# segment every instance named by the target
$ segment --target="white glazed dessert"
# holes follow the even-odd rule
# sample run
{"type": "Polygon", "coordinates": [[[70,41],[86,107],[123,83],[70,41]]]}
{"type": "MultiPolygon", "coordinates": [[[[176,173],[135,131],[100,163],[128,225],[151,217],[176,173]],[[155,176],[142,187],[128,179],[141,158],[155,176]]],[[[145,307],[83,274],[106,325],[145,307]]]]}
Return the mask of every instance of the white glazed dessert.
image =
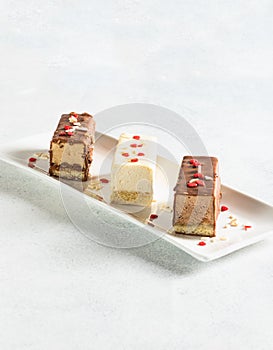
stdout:
{"type": "Polygon", "coordinates": [[[140,135],[133,135],[122,133],[117,146],[112,165],[111,178],[111,202],[118,204],[129,204],[145,206],[150,205],[153,199],[153,185],[155,176],[157,152],[156,139],[155,137],[140,135]]]}

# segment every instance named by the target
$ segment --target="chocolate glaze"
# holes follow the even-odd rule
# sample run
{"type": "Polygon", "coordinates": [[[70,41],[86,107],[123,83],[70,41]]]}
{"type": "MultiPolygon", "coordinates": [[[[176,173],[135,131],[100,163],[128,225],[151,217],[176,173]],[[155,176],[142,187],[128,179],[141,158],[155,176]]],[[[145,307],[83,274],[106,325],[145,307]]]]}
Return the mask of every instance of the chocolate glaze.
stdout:
{"type": "Polygon", "coordinates": [[[86,128],[85,130],[77,129],[73,131],[73,135],[69,136],[68,134],[62,135],[65,130],[65,125],[73,126],[73,124],[69,122],[69,118],[73,116],[74,112],[69,114],[63,114],[53,135],[50,145],[50,163],[49,174],[54,176],[56,171],[58,171],[62,168],[64,169],[69,167],[80,172],[83,172],[83,180],[87,180],[89,171],[89,168],[92,161],[93,147],[95,140],[95,122],[93,118],[90,114],[86,113],[78,114],[77,121],[81,124],[79,128],[86,128]],[[61,149],[63,144],[67,143],[72,146],[75,144],[83,144],[84,150],[82,157],[84,160],[84,164],[83,168],[78,164],[73,164],[63,163],[59,165],[53,163],[52,161],[53,157],[52,146],[53,143],[59,143],[61,149]]]}
{"type": "Polygon", "coordinates": [[[219,177],[218,170],[218,159],[214,157],[200,156],[185,156],[183,159],[180,170],[177,183],[174,189],[175,193],[180,193],[192,195],[196,196],[197,195],[212,195],[214,190],[215,184],[215,180],[219,177]],[[191,159],[197,159],[201,164],[201,172],[203,175],[210,176],[213,180],[204,181],[205,185],[204,187],[199,186],[194,188],[187,187],[188,181],[192,179],[194,174],[197,173],[197,168],[192,166],[193,165],[189,163],[191,159]]]}
{"type": "Polygon", "coordinates": [[[65,136],[60,136],[59,134],[64,131],[64,127],[67,125],[74,126],[69,122],[69,118],[74,115],[70,114],[63,114],[61,117],[52,139],[53,142],[57,142],[59,140],[63,142],[69,142],[70,144],[79,143],[83,143],[87,145],[93,144],[95,140],[94,141],[95,129],[95,122],[93,118],[90,114],[86,113],[81,113],[83,114],[78,114],[78,122],[80,122],[82,127],[87,128],[87,131],[75,130],[73,136],[63,135],[65,136]]]}

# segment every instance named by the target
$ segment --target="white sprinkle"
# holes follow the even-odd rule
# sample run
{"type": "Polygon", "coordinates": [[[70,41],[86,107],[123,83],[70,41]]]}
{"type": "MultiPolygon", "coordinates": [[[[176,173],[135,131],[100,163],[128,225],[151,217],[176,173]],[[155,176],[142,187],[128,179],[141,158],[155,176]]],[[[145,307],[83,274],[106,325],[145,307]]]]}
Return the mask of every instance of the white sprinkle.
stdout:
{"type": "Polygon", "coordinates": [[[45,159],[49,159],[49,154],[41,152],[39,153],[35,153],[34,156],[35,158],[39,158],[45,160],[45,159]]]}
{"type": "Polygon", "coordinates": [[[73,116],[72,115],[69,119],[69,122],[72,123],[76,123],[77,122],[77,118],[73,116]]]}
{"type": "Polygon", "coordinates": [[[89,130],[85,127],[77,127],[76,129],[79,131],[87,131],[89,130]]]}
{"type": "Polygon", "coordinates": [[[65,130],[66,133],[70,132],[74,132],[76,128],[74,127],[70,128],[72,129],[65,130]]]}
{"type": "Polygon", "coordinates": [[[237,218],[233,218],[230,222],[230,224],[229,222],[230,226],[238,226],[237,218]]]}
{"type": "Polygon", "coordinates": [[[199,179],[197,177],[196,179],[192,179],[188,181],[188,183],[192,183],[198,181],[199,179]]]}
{"type": "Polygon", "coordinates": [[[213,178],[209,176],[205,176],[204,179],[208,181],[212,181],[213,179],[213,178]]]}
{"type": "Polygon", "coordinates": [[[234,226],[232,227],[238,226],[238,223],[236,221],[232,221],[230,224],[230,226],[234,226]]]}

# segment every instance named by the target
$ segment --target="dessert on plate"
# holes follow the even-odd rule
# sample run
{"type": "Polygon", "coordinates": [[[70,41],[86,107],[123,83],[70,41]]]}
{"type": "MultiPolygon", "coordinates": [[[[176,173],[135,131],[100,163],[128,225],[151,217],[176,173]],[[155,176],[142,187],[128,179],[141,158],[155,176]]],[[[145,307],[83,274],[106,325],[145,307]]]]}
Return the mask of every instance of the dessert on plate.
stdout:
{"type": "Polygon", "coordinates": [[[149,206],[153,199],[153,188],[156,166],[157,149],[155,137],[142,135],[134,135],[123,133],[120,136],[113,160],[111,172],[111,202],[118,204],[129,204],[145,206],[149,206]]]}
{"type": "Polygon", "coordinates": [[[87,113],[78,114],[72,111],[70,114],[63,114],[61,117],[50,144],[50,161],[49,174],[60,178],[85,181],[88,179],[90,164],[91,166],[92,160],[93,148],[95,140],[95,122],[92,116],[87,113]]]}
{"type": "Polygon", "coordinates": [[[184,156],[175,188],[173,219],[173,227],[175,232],[190,235],[214,237],[216,230],[216,222],[220,209],[220,179],[218,171],[218,159],[214,157],[202,156],[184,156]]]}

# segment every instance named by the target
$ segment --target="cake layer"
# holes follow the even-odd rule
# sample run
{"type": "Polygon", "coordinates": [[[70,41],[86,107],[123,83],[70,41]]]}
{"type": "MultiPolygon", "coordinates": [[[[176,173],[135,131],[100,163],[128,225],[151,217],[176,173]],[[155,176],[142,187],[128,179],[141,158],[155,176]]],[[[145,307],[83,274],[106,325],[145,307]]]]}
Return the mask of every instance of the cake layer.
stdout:
{"type": "Polygon", "coordinates": [[[153,187],[156,165],[156,138],[142,135],[131,135],[123,133],[119,139],[112,165],[111,178],[111,202],[119,204],[130,204],[147,206],[151,204],[153,197],[153,187]]]}
{"type": "Polygon", "coordinates": [[[216,157],[198,156],[193,157],[189,156],[185,156],[183,159],[175,189],[173,225],[175,232],[179,233],[202,236],[207,236],[211,237],[215,236],[216,222],[220,209],[220,180],[218,172],[218,161],[216,157]]]}
{"type": "Polygon", "coordinates": [[[131,192],[127,191],[113,191],[112,194],[111,199],[112,203],[125,204],[132,204],[144,206],[148,206],[150,205],[153,198],[151,193],[146,193],[135,191],[136,192],[132,191],[131,192]]]}
{"type": "Polygon", "coordinates": [[[50,146],[50,162],[49,175],[68,179],[72,179],[85,181],[88,179],[89,169],[92,161],[93,147],[95,139],[95,122],[93,118],[90,114],[86,113],[78,114],[73,112],[69,114],[63,114],[61,117],[56,130],[54,133],[50,146]]]}

